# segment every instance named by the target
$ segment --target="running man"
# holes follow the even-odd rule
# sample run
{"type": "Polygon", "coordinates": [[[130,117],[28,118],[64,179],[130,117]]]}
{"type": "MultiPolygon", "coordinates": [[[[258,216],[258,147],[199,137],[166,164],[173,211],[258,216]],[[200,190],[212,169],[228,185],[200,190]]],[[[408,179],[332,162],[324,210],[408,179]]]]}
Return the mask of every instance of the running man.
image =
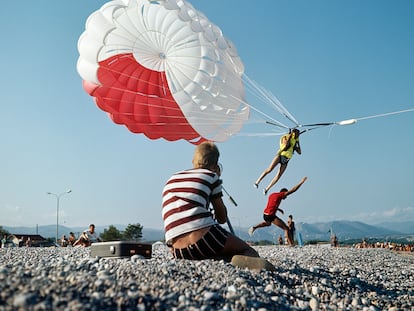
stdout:
{"type": "Polygon", "coordinates": [[[279,211],[284,214],[283,210],[279,208],[279,206],[282,200],[286,199],[286,197],[295,192],[296,192],[307,179],[307,177],[303,177],[301,181],[291,189],[283,188],[279,192],[271,193],[268,199],[267,205],[263,213],[263,222],[249,228],[248,232],[251,237],[255,230],[259,228],[271,226],[272,223],[277,226],[281,228],[285,233],[285,237],[287,240],[289,245],[293,245],[293,241],[289,234],[289,228],[283,220],[276,216],[276,212],[279,211]]]}

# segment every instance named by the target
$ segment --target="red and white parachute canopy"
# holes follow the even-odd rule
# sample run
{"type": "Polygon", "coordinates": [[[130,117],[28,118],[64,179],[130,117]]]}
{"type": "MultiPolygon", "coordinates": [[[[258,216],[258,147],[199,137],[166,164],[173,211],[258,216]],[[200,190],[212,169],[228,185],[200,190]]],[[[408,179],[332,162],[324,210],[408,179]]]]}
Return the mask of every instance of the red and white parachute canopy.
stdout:
{"type": "Polygon", "coordinates": [[[115,123],[125,125],[131,132],[142,133],[151,139],[163,138],[172,141],[183,139],[195,144],[205,140],[221,142],[238,132],[249,117],[249,107],[245,102],[245,92],[242,79],[244,67],[233,44],[223,36],[221,30],[185,0],[115,0],[107,3],[89,17],[86,23],[86,29],[79,39],[78,48],[80,55],[76,68],[83,80],[84,89],[94,98],[98,107],[107,112],[115,123]]]}

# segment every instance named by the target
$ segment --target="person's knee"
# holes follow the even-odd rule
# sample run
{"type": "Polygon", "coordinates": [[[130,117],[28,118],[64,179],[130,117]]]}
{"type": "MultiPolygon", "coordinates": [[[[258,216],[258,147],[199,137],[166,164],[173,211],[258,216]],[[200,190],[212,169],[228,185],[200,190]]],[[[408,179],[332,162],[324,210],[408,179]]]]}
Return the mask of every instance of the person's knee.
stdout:
{"type": "Polygon", "coordinates": [[[282,174],[283,174],[287,167],[287,164],[283,164],[285,165],[281,165],[280,168],[279,172],[282,174]]]}
{"type": "Polygon", "coordinates": [[[278,170],[277,176],[276,174],[276,178],[280,178],[284,172],[286,170],[281,168],[278,170]]]}

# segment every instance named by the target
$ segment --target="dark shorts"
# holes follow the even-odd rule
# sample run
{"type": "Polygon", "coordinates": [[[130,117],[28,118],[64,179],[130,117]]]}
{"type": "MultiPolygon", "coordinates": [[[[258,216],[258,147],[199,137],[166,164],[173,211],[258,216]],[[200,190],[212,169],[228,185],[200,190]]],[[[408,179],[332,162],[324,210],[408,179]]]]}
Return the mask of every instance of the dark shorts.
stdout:
{"type": "Polygon", "coordinates": [[[288,163],[290,159],[286,157],[281,155],[280,158],[280,162],[283,166],[284,165],[288,163]]]}
{"type": "Polygon", "coordinates": [[[263,218],[266,222],[271,223],[276,219],[276,215],[271,215],[263,214],[263,218]]]}
{"type": "Polygon", "coordinates": [[[175,258],[180,259],[190,259],[195,260],[208,259],[212,259],[217,258],[219,253],[223,250],[225,243],[229,235],[229,233],[219,225],[213,225],[210,229],[200,240],[195,243],[190,245],[185,248],[177,249],[173,249],[173,254],[175,258]]]}

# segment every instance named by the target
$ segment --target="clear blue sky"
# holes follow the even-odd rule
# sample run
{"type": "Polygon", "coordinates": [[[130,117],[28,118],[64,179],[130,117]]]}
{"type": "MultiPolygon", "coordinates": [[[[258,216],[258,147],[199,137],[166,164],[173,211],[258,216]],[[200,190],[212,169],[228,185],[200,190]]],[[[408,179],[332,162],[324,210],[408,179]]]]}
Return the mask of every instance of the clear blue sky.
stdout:
{"type": "MultiPolygon", "coordinates": [[[[77,43],[88,16],[103,5],[105,1],[35,1],[7,1],[0,12],[1,67],[0,83],[1,123],[0,226],[31,226],[56,223],[56,198],[45,193],[61,193],[70,188],[73,192],[60,198],[61,225],[77,226],[139,223],[148,228],[162,228],[161,209],[161,193],[165,181],[175,171],[190,167],[194,146],[184,141],[171,143],[161,140],[152,141],[143,136],[130,133],[126,128],[113,124],[84,91],[75,66],[78,58],[77,43]]],[[[224,34],[234,42],[245,65],[247,75],[275,95],[301,123],[337,121],[414,108],[414,2],[410,0],[292,1],[209,1],[193,0],[192,4],[223,30],[224,34]]],[[[287,215],[291,213],[297,222],[312,222],[338,220],[358,220],[373,224],[390,220],[414,221],[413,163],[414,153],[414,112],[361,121],[351,126],[319,129],[301,136],[302,156],[295,155],[283,177],[272,190],[294,186],[304,175],[309,178],[300,190],[281,204],[287,215]]],[[[238,136],[219,144],[225,188],[239,204],[236,209],[225,196],[233,227],[248,226],[260,221],[266,198],[251,185],[276,153],[279,136],[257,137],[238,136]]],[[[263,187],[270,181],[270,177],[264,180],[263,187]]]]}

